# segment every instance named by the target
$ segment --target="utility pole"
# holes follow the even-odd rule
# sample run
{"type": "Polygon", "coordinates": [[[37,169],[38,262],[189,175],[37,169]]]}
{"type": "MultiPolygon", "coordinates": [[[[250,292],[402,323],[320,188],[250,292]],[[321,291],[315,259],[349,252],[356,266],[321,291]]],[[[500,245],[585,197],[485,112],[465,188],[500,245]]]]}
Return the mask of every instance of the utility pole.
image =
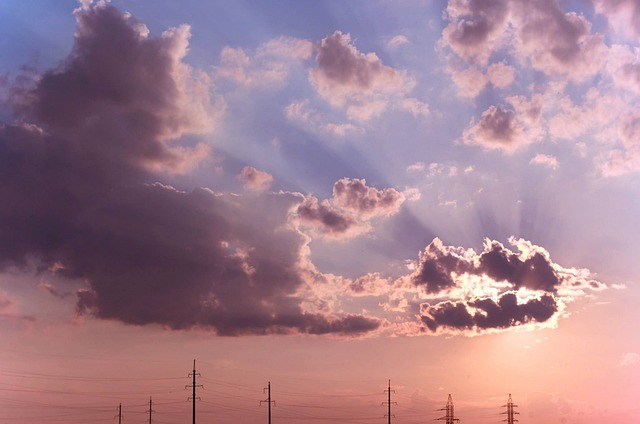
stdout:
{"type": "Polygon", "coordinates": [[[118,419],[118,424],[122,424],[122,406],[120,402],[118,409],[118,414],[116,416],[118,419]]]}
{"type": "Polygon", "coordinates": [[[388,424],[391,424],[391,420],[393,416],[391,412],[391,405],[393,404],[397,404],[397,402],[392,402],[391,399],[391,392],[395,393],[395,390],[392,390],[390,384],[390,379],[388,382],[388,388],[383,392],[388,394],[388,397],[387,402],[383,402],[382,405],[387,405],[388,407],[388,413],[384,416],[388,417],[388,424]]]}
{"type": "Polygon", "coordinates": [[[156,412],[152,409],[152,397],[150,396],[149,406],[149,410],[146,412],[149,412],[149,424],[153,423],[152,422],[152,412],[156,412]]]}
{"type": "Polygon", "coordinates": [[[265,400],[260,401],[260,405],[264,404],[262,403],[267,403],[268,407],[268,424],[271,424],[271,405],[274,404],[275,406],[275,401],[271,401],[271,393],[270,380],[267,387],[263,389],[263,394],[266,390],[267,395],[267,399],[265,400]]]}
{"type": "Polygon", "coordinates": [[[454,413],[454,407],[451,394],[448,395],[448,400],[446,405],[445,408],[439,409],[437,410],[441,411],[445,411],[445,415],[446,416],[435,419],[436,420],[440,420],[445,421],[445,424],[456,424],[454,423],[461,421],[457,418],[455,418],[454,413]]]}
{"type": "Polygon", "coordinates": [[[506,411],[501,413],[502,414],[506,414],[507,418],[503,421],[507,422],[509,424],[513,424],[519,421],[513,416],[519,414],[519,412],[516,412],[515,409],[518,406],[514,404],[512,400],[511,394],[509,394],[508,400],[507,404],[502,406],[502,407],[506,407],[508,409],[506,411]]]}
{"type": "Polygon", "coordinates": [[[199,398],[196,395],[196,388],[204,386],[196,384],[196,377],[201,375],[198,373],[196,373],[196,361],[194,358],[193,365],[193,372],[187,375],[193,379],[191,385],[186,385],[185,388],[192,388],[192,396],[188,398],[188,399],[193,401],[192,408],[192,424],[196,424],[196,402],[199,398]]]}

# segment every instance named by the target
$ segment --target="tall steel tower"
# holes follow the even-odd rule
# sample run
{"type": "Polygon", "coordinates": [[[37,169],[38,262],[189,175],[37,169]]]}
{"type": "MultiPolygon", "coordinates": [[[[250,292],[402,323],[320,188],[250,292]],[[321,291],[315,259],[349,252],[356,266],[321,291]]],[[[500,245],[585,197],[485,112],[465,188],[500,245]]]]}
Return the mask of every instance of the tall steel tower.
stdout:
{"type": "Polygon", "coordinates": [[[435,419],[436,420],[440,420],[445,421],[445,424],[456,424],[454,423],[461,421],[457,418],[455,418],[454,413],[454,407],[451,394],[448,395],[448,400],[446,405],[445,408],[439,409],[439,411],[445,411],[445,415],[446,416],[435,419]]]}
{"type": "Polygon", "coordinates": [[[507,418],[501,421],[507,422],[507,424],[513,424],[519,421],[513,416],[519,414],[519,412],[516,412],[515,409],[518,406],[513,403],[511,394],[509,394],[509,396],[507,404],[502,406],[502,407],[506,407],[508,409],[506,411],[501,413],[502,414],[506,414],[507,418]]]}

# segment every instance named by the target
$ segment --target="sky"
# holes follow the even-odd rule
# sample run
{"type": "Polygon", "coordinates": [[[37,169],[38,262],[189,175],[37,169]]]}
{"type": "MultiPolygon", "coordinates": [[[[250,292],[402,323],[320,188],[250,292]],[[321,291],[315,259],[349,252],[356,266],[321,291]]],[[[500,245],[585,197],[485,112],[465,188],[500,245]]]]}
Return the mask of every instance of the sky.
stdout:
{"type": "Polygon", "coordinates": [[[151,399],[152,423],[191,423],[191,374],[196,359],[198,422],[255,424],[267,420],[265,387],[271,383],[274,423],[384,423],[391,386],[393,423],[423,423],[439,418],[450,394],[461,423],[500,423],[510,393],[522,424],[640,422],[640,341],[636,324],[640,318],[640,223],[640,6],[636,0],[355,0],[183,1],[151,0],[5,1],[0,6],[0,410],[0,423],[113,423],[121,403],[124,423],[148,423],[151,399]]]}

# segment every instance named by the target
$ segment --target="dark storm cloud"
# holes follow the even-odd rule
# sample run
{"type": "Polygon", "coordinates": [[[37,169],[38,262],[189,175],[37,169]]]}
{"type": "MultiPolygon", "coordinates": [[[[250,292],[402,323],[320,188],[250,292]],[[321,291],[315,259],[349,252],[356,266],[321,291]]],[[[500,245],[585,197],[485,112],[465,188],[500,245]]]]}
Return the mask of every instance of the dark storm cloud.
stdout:
{"type": "Polygon", "coordinates": [[[471,261],[463,256],[460,252],[443,245],[439,239],[434,239],[425,249],[420,255],[418,267],[412,278],[413,284],[423,287],[427,293],[437,293],[456,286],[456,282],[454,279],[454,274],[461,274],[473,270],[473,265],[471,261]]]}
{"type": "Polygon", "coordinates": [[[439,239],[435,239],[420,255],[416,271],[411,275],[411,280],[414,285],[424,288],[427,293],[436,293],[465,285],[466,276],[479,276],[492,283],[506,282],[515,289],[524,288],[536,291],[555,292],[562,282],[559,273],[544,250],[540,249],[529,252],[525,255],[513,252],[497,241],[486,241],[484,251],[478,255],[474,252],[443,245],[439,239]]]}
{"type": "Polygon", "coordinates": [[[32,89],[24,92],[16,106],[23,123],[0,126],[0,269],[17,266],[27,270],[34,265],[40,270],[51,270],[60,276],[85,281],[88,287],[78,293],[78,313],[140,325],[154,323],[176,329],[202,327],[223,335],[285,333],[338,334],[354,335],[379,328],[379,320],[357,315],[336,316],[305,312],[297,294],[306,282],[303,253],[309,240],[290,224],[288,217],[304,200],[302,195],[289,193],[263,194],[245,197],[199,189],[186,193],[161,184],[146,184],[156,178],[152,172],[181,172],[207,155],[206,147],[170,146],[168,142],[186,133],[200,133],[211,128],[217,109],[212,107],[199,75],[181,61],[187,50],[188,26],[169,30],[158,38],[149,38],[145,26],[103,3],[76,11],[78,26],[73,52],[58,69],[45,73],[32,89]]]}
{"type": "Polygon", "coordinates": [[[516,294],[510,291],[501,295],[497,302],[489,298],[473,299],[467,302],[461,301],[456,302],[446,301],[433,306],[426,304],[421,306],[421,320],[432,332],[440,328],[460,330],[467,330],[476,329],[480,331],[491,329],[503,329],[530,323],[542,323],[550,319],[559,310],[553,295],[545,294],[538,298],[531,298],[519,304],[516,294]]]}
{"type": "Polygon", "coordinates": [[[524,259],[504,248],[502,244],[494,242],[479,257],[479,265],[476,272],[484,274],[490,277],[496,281],[506,281],[512,283],[515,288],[525,287],[534,290],[555,291],[560,282],[559,278],[552,266],[550,260],[540,252],[536,252],[524,259]]]}
{"type": "Polygon", "coordinates": [[[607,286],[593,279],[593,275],[586,269],[566,268],[552,262],[548,251],[525,240],[511,237],[508,242],[517,248],[517,252],[513,252],[497,241],[485,240],[483,251],[478,253],[471,249],[445,245],[437,238],[421,253],[412,273],[397,280],[388,305],[392,306],[403,298],[402,291],[406,290],[410,297],[405,296],[406,304],[417,305],[416,299],[434,299],[436,303],[421,303],[418,317],[422,325],[416,331],[447,332],[477,334],[533,324],[553,327],[568,304],[592,292],[604,290],[607,286]]]}

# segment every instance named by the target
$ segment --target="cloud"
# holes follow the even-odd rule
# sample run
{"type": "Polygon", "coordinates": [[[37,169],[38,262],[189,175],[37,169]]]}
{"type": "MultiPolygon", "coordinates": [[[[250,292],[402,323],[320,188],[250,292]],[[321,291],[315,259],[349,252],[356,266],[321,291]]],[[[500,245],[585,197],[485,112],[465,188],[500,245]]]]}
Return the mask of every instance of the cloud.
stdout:
{"type": "Polygon", "coordinates": [[[406,98],[398,102],[397,108],[406,111],[410,113],[416,118],[420,117],[427,118],[430,114],[430,109],[428,104],[419,100],[415,98],[406,98]]]}
{"type": "Polygon", "coordinates": [[[504,89],[511,85],[515,79],[516,71],[513,67],[501,62],[491,64],[486,70],[486,73],[479,67],[475,65],[470,66],[463,70],[456,69],[450,66],[447,70],[458,89],[458,94],[463,97],[472,98],[476,97],[490,84],[499,89],[504,89]]]}
{"type": "Polygon", "coordinates": [[[202,144],[189,148],[185,146],[173,147],[166,142],[187,133],[204,133],[212,131],[221,110],[211,103],[207,76],[182,62],[188,48],[189,27],[185,25],[165,31],[160,38],[150,39],[133,18],[107,6],[96,6],[92,8],[76,11],[77,29],[73,51],[59,69],[45,73],[22,105],[45,132],[69,139],[68,146],[75,154],[84,154],[87,160],[108,167],[107,162],[117,162],[130,169],[150,168],[178,172],[183,172],[206,155],[207,146],[202,144]]]}
{"type": "Polygon", "coordinates": [[[559,167],[559,164],[557,158],[553,156],[542,154],[536,154],[530,161],[531,164],[533,164],[545,166],[555,170],[559,167]]]}
{"type": "Polygon", "coordinates": [[[475,328],[481,331],[487,329],[501,329],[518,326],[533,322],[544,322],[551,318],[558,310],[554,297],[548,294],[543,295],[540,299],[530,299],[523,303],[519,303],[515,293],[509,292],[501,295],[497,301],[488,298],[471,300],[467,303],[463,302],[443,302],[433,306],[427,304],[421,305],[421,321],[432,331],[437,331],[439,327],[458,330],[469,330],[475,328]]]}
{"type": "Polygon", "coordinates": [[[323,133],[327,133],[337,137],[343,138],[348,135],[362,132],[362,128],[351,123],[330,122],[324,115],[310,105],[310,99],[293,102],[284,108],[284,113],[285,117],[290,120],[301,124],[316,131],[323,133]]]}
{"type": "Polygon", "coordinates": [[[603,35],[591,32],[591,24],[584,17],[573,12],[564,12],[556,0],[540,0],[525,2],[514,0],[469,1],[451,0],[447,8],[447,16],[449,23],[442,33],[441,44],[449,49],[460,58],[470,64],[485,66],[493,55],[499,52],[507,52],[523,63],[528,60],[534,68],[548,75],[561,77],[580,82],[596,74],[603,66],[607,51],[603,35]]]}
{"type": "Polygon", "coordinates": [[[338,31],[323,39],[316,48],[316,58],[318,66],[309,71],[309,80],[319,95],[334,107],[345,109],[348,118],[359,121],[367,121],[385,110],[390,102],[396,98],[402,98],[413,88],[414,82],[403,72],[384,65],[375,53],[361,54],[352,43],[350,35],[338,31]]]}
{"type": "Polygon", "coordinates": [[[518,252],[513,252],[497,241],[485,240],[484,248],[480,255],[471,249],[444,245],[437,237],[420,253],[418,261],[413,266],[413,272],[398,279],[391,290],[389,306],[404,298],[415,304],[420,299],[439,300],[419,303],[419,320],[427,330],[438,333],[449,332],[475,334],[531,325],[538,326],[554,326],[558,318],[565,310],[567,304],[585,295],[589,291],[599,291],[605,288],[604,284],[596,281],[588,270],[563,267],[551,261],[549,254],[546,250],[525,240],[512,238],[509,243],[518,248],[518,252]]]}
{"type": "Polygon", "coordinates": [[[541,0],[530,2],[513,2],[513,11],[518,21],[518,50],[516,54],[530,59],[533,67],[549,75],[556,75],[580,82],[596,74],[602,68],[607,52],[603,35],[591,33],[591,25],[585,17],[572,12],[562,12],[559,3],[553,0],[541,0]]]}
{"type": "Polygon", "coordinates": [[[348,236],[358,234],[363,231],[356,219],[347,213],[336,208],[327,200],[321,202],[314,196],[309,195],[305,198],[305,202],[300,205],[296,211],[298,216],[304,225],[307,225],[317,229],[323,234],[338,237],[343,235],[348,236]]]}
{"type": "Polygon", "coordinates": [[[12,303],[14,303],[6,292],[2,290],[0,290],[0,310],[8,308],[14,304],[12,303]]]}
{"type": "Polygon", "coordinates": [[[376,272],[377,273],[369,273],[354,280],[349,284],[348,288],[352,296],[379,296],[388,293],[390,286],[389,281],[381,276],[381,274],[376,272]]]}
{"type": "Polygon", "coordinates": [[[447,16],[450,22],[444,30],[442,36],[442,42],[449,47],[458,55],[467,60],[483,64],[487,61],[492,51],[501,47],[500,34],[506,23],[509,9],[507,0],[492,0],[488,1],[476,0],[466,1],[454,0],[448,2],[447,11],[447,16]]]}
{"type": "Polygon", "coordinates": [[[337,181],[333,187],[333,197],[329,200],[319,201],[315,196],[309,195],[305,197],[305,201],[297,208],[297,214],[303,224],[329,237],[340,238],[350,237],[370,231],[370,221],[375,218],[382,217],[388,217],[397,213],[406,199],[404,194],[392,188],[380,189],[373,187],[367,187],[365,179],[352,179],[344,178],[337,181]]]}
{"type": "MultiPolygon", "coordinates": [[[[188,46],[189,28],[184,26],[166,31],[155,39],[143,25],[102,1],[94,6],[88,3],[76,12],[78,27],[73,51],[57,70],[46,72],[18,101],[21,123],[0,126],[0,233],[0,268],[53,273],[61,279],[74,279],[86,285],[77,292],[77,313],[136,325],[157,324],[173,329],[202,328],[220,335],[291,333],[358,335],[380,327],[380,320],[359,314],[322,313],[305,309],[299,294],[311,266],[307,257],[309,238],[292,225],[289,217],[305,200],[297,193],[258,193],[248,197],[202,189],[186,192],[154,181],[160,173],[173,173],[185,170],[185,162],[199,161],[199,148],[181,144],[180,136],[213,130],[221,109],[211,102],[207,78],[182,62],[188,46]]],[[[244,177],[248,185],[266,183],[266,173],[248,169],[244,177]]]]}
{"type": "Polygon", "coordinates": [[[623,354],[622,360],[620,362],[620,366],[628,366],[633,365],[640,362],[640,354],[634,352],[631,352],[623,354]]]}
{"type": "Polygon", "coordinates": [[[596,12],[600,13],[607,17],[609,23],[609,27],[622,36],[631,38],[640,35],[640,6],[635,0],[593,0],[596,12]]]}
{"type": "Polygon", "coordinates": [[[397,35],[393,37],[387,42],[387,46],[391,49],[394,50],[399,48],[400,46],[405,45],[410,43],[408,38],[406,36],[402,35],[397,35]]]}
{"type": "Polygon", "coordinates": [[[344,178],[337,181],[333,187],[333,200],[336,205],[357,215],[364,218],[370,218],[378,216],[389,216],[397,213],[405,199],[403,194],[392,188],[387,188],[380,190],[374,187],[367,187],[365,179],[350,179],[344,178]]]}
{"type": "Polygon", "coordinates": [[[478,122],[472,121],[470,127],[463,132],[463,143],[473,145],[479,145],[487,149],[494,150],[499,149],[509,154],[522,146],[530,143],[533,140],[526,134],[524,126],[518,120],[516,115],[513,111],[502,106],[491,106],[482,114],[478,122]]]}
{"type": "Polygon", "coordinates": [[[247,53],[244,49],[227,46],[223,48],[220,54],[220,65],[214,67],[213,76],[215,80],[230,80],[242,86],[270,88],[282,85],[290,74],[292,67],[303,62],[311,57],[314,45],[309,41],[288,37],[280,37],[268,41],[260,46],[253,52],[247,53]]]}
{"type": "Polygon", "coordinates": [[[268,189],[273,181],[273,177],[268,173],[257,169],[253,167],[246,166],[242,170],[238,176],[239,180],[243,182],[245,188],[255,191],[262,191],[268,189]]]}

